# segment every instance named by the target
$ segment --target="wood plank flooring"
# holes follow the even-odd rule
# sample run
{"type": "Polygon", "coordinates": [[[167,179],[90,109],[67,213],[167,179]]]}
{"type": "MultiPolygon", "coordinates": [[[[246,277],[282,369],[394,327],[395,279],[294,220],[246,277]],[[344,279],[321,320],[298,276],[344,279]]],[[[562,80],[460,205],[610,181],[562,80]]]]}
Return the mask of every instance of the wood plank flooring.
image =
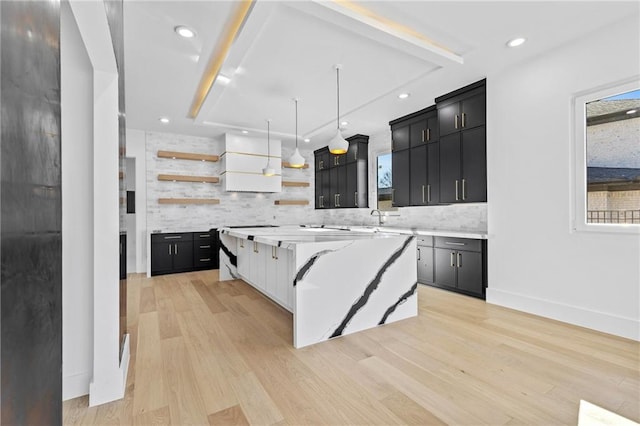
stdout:
{"type": "Polygon", "coordinates": [[[64,402],[64,424],[272,425],[341,424],[491,424],[577,424],[579,400],[584,399],[633,420],[640,421],[640,345],[636,342],[487,304],[479,300],[419,285],[419,317],[413,318],[298,350],[292,348],[292,316],[241,281],[219,282],[217,270],[147,278],[138,274],[128,278],[128,331],[131,336],[131,359],[125,399],[89,409],[87,396],[64,402]]]}

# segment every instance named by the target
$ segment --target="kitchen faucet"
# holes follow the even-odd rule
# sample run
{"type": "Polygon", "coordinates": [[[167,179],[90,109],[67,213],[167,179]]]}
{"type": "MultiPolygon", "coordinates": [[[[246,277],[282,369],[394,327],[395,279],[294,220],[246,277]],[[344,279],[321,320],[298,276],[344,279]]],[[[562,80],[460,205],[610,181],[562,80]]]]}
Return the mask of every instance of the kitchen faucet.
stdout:
{"type": "Polygon", "coordinates": [[[384,215],[379,209],[376,209],[372,210],[370,215],[374,215],[375,212],[376,214],[377,212],[378,216],[379,225],[383,225],[385,223],[386,219],[386,215],[384,215]]]}

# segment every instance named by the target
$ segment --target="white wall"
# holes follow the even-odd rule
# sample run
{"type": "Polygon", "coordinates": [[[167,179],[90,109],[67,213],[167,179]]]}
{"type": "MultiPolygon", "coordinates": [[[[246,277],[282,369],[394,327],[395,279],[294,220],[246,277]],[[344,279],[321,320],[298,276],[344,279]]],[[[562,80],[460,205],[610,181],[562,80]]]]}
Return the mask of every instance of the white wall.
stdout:
{"type": "Polygon", "coordinates": [[[135,159],[135,177],[136,199],[135,230],[135,268],[128,269],[129,273],[133,272],[142,273],[146,272],[147,246],[145,243],[147,232],[147,201],[146,196],[147,192],[146,187],[146,153],[145,132],[138,130],[126,129],[126,143],[127,157],[135,159]]]}
{"type": "Polygon", "coordinates": [[[487,77],[487,100],[489,261],[487,301],[610,333],[640,339],[640,239],[638,235],[626,235],[571,231],[572,161],[572,97],[581,92],[640,74],[640,48],[638,36],[638,16],[634,16],[534,59],[487,77]]]}
{"type": "Polygon", "coordinates": [[[67,2],[61,3],[61,106],[62,146],[61,153],[62,175],[62,246],[63,278],[63,400],[88,394],[93,368],[93,216],[93,112],[93,70],[74,18],[67,2]]]}

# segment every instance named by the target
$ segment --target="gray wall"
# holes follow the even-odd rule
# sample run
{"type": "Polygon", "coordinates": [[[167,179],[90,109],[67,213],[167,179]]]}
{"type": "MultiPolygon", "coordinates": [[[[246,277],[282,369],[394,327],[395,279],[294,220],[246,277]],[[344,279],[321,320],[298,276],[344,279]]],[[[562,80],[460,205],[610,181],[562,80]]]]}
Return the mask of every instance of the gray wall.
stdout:
{"type": "Polygon", "coordinates": [[[1,104],[0,161],[0,256],[1,376],[1,424],[60,424],[62,420],[62,379],[61,374],[62,342],[61,338],[62,322],[61,196],[60,111],[60,58],[59,41],[60,5],[58,1],[38,2],[4,2],[0,3],[1,104]]]}

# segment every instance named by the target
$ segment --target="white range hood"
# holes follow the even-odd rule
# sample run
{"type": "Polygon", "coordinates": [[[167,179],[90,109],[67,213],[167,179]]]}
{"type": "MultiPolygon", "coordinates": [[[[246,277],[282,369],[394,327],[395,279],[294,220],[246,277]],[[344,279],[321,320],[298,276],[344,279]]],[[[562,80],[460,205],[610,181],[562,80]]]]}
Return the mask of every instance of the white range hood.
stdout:
{"type": "Polygon", "coordinates": [[[281,140],[270,139],[269,150],[267,138],[255,138],[232,134],[225,134],[223,138],[224,148],[221,158],[222,165],[221,182],[226,191],[241,192],[280,192],[282,188],[281,169],[281,140]],[[264,176],[262,172],[266,165],[269,158],[271,167],[276,173],[272,176],[264,176]]]}

